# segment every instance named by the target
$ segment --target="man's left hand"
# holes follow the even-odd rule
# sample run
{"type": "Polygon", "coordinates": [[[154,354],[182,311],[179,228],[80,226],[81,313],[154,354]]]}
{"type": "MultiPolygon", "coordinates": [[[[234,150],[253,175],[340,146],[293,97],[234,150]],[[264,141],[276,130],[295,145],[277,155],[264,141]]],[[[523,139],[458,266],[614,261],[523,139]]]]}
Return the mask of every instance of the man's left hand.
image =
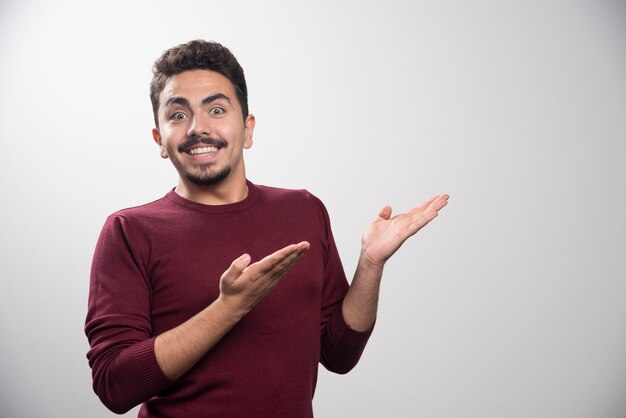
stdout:
{"type": "Polygon", "coordinates": [[[400,247],[407,239],[416,233],[436,217],[441,209],[446,206],[449,196],[444,194],[432,197],[417,207],[406,212],[392,217],[392,207],[386,206],[382,209],[374,221],[370,224],[362,238],[362,244],[361,257],[370,264],[381,267],[400,247]]]}

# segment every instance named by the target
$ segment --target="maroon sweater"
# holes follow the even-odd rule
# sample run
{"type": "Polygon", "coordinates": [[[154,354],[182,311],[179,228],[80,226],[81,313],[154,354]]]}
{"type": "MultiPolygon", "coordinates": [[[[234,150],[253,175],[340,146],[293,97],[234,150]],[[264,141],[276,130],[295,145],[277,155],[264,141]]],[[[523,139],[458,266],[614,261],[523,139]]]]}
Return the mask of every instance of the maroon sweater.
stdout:
{"type": "Polygon", "coordinates": [[[182,198],[172,191],[155,202],[117,212],[107,219],[96,247],[92,268],[88,311],[85,329],[91,348],[87,356],[92,369],[94,389],[104,404],[114,412],[122,413],[143,402],[139,417],[311,417],[318,362],[336,373],[346,373],[357,363],[370,333],[360,333],[347,328],[341,313],[341,304],[348,286],[332,235],[328,215],[322,203],[311,193],[258,186],[248,182],[249,194],[244,201],[220,206],[203,205],[182,198]],[[154,353],[154,337],[182,323],[206,307],[218,297],[220,276],[238,256],[249,252],[254,262],[285,246],[304,240],[312,246],[268,297],[256,306],[203,358],[178,381],[170,381],[159,368],[154,353]]]}

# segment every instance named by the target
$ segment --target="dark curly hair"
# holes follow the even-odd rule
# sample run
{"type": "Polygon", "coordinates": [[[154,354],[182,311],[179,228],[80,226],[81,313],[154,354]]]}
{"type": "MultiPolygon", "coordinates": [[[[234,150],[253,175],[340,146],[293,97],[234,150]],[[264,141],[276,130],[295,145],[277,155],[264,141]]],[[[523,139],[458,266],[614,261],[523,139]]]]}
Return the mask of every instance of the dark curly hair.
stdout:
{"type": "Polygon", "coordinates": [[[155,124],[158,128],[158,119],[159,97],[165,86],[167,79],[172,76],[188,70],[203,69],[214,71],[219,73],[226,77],[233,85],[242,110],[244,122],[248,115],[247,88],[243,69],[230,51],[219,43],[201,40],[194,40],[166,50],[155,63],[153,69],[153,76],[150,86],[150,96],[152,104],[155,124]]]}

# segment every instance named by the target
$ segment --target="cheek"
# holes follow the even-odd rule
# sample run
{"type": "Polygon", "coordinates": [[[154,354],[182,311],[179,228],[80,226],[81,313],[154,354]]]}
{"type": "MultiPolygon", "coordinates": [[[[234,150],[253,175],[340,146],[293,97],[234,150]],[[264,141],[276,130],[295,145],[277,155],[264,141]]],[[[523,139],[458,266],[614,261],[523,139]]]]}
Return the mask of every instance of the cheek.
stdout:
{"type": "Polygon", "coordinates": [[[217,133],[221,137],[225,139],[229,139],[231,142],[235,142],[243,145],[245,141],[245,130],[239,126],[235,126],[231,125],[225,126],[221,126],[217,133]]]}
{"type": "Polygon", "coordinates": [[[162,129],[161,134],[164,142],[169,144],[177,142],[187,137],[187,129],[181,124],[174,126],[167,126],[162,129]]]}

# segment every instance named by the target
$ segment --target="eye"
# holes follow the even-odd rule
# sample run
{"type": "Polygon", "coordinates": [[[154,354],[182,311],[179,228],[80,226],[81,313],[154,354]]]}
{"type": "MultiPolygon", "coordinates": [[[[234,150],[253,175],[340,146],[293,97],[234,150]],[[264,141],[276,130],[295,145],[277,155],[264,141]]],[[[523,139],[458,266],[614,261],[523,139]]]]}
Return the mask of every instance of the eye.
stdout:
{"type": "Polygon", "coordinates": [[[170,119],[178,121],[178,120],[182,120],[186,118],[187,117],[185,113],[181,112],[174,112],[170,117],[170,119]]]}
{"type": "Polygon", "coordinates": [[[216,108],[212,108],[209,113],[212,115],[221,115],[225,113],[225,111],[224,109],[219,107],[214,107],[216,108]]]}

